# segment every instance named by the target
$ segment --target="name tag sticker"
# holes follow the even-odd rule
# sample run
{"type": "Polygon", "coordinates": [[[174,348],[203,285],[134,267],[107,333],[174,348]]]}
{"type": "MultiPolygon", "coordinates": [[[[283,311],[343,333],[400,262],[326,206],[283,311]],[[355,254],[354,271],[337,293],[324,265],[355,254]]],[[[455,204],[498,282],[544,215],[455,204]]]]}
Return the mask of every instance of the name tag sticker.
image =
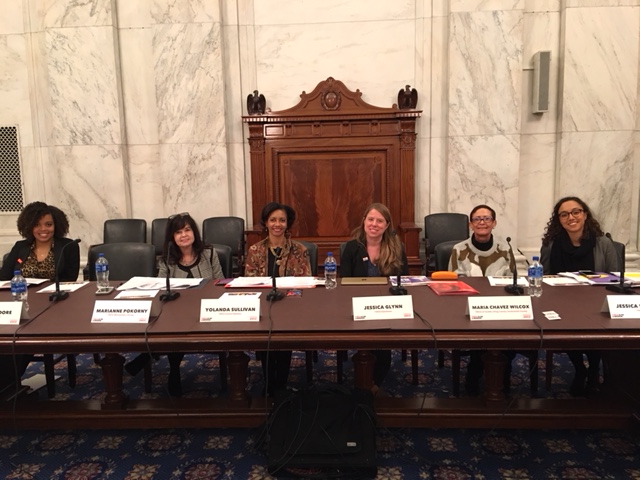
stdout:
{"type": "Polygon", "coordinates": [[[640,318],[640,300],[635,300],[640,297],[635,296],[621,295],[608,295],[605,302],[603,304],[601,311],[605,313],[610,313],[610,319],[636,319],[640,318]]]}
{"type": "Polygon", "coordinates": [[[355,321],[370,320],[400,319],[409,319],[414,318],[412,296],[408,295],[401,295],[397,296],[358,297],[352,298],[352,308],[353,316],[355,321]]]}
{"type": "Polygon", "coordinates": [[[243,297],[222,297],[219,299],[201,299],[200,322],[258,322],[260,318],[260,301],[258,297],[254,296],[247,296],[243,297]]]}
{"type": "Polygon", "coordinates": [[[25,302],[19,301],[10,301],[8,302],[0,302],[0,325],[18,325],[21,318],[28,318],[27,313],[25,302]]]}
{"type": "Polygon", "coordinates": [[[468,309],[470,320],[474,321],[497,320],[533,320],[533,315],[530,296],[516,296],[512,297],[506,296],[486,296],[482,297],[468,297],[468,309]]]}
{"type": "Polygon", "coordinates": [[[144,301],[105,300],[104,300],[95,301],[91,322],[94,323],[148,323],[151,311],[152,301],[148,300],[144,301]]]}

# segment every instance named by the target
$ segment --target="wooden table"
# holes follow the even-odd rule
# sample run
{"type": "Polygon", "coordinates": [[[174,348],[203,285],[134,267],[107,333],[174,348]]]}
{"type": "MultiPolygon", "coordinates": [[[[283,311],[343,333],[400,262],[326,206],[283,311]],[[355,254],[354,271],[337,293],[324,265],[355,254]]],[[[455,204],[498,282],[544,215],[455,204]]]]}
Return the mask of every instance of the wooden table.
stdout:
{"type": "MultiPolygon", "coordinates": [[[[154,310],[160,314],[148,325],[118,324],[92,324],[90,320],[96,298],[94,285],[83,287],[66,300],[48,308],[48,296],[30,291],[30,313],[39,317],[21,328],[12,347],[15,326],[0,326],[0,353],[59,353],[102,353],[106,395],[102,401],[43,401],[19,402],[14,412],[10,404],[0,405],[0,419],[19,423],[23,428],[126,428],[256,426],[265,420],[265,400],[246,395],[247,350],[265,350],[268,340],[271,349],[358,349],[353,358],[356,386],[370,388],[373,358],[369,350],[382,348],[401,349],[488,349],[485,359],[486,394],[479,398],[376,398],[376,409],[382,424],[388,426],[535,428],[606,428],[625,427],[633,421],[634,405],[615,393],[596,399],[505,399],[501,389],[504,358],[500,350],[637,349],[640,344],[640,320],[613,320],[599,311],[607,293],[602,287],[545,287],[542,297],[532,299],[535,321],[491,321],[471,322],[465,314],[466,297],[437,296],[427,287],[410,287],[416,314],[415,319],[354,322],[351,313],[351,297],[389,295],[387,286],[350,286],[328,291],[322,288],[304,290],[302,297],[287,298],[270,306],[261,294],[261,321],[249,323],[199,323],[200,299],[219,297],[225,290],[209,282],[202,287],[184,291],[178,300],[163,305],[155,298],[154,310]],[[184,352],[229,351],[229,396],[216,399],[168,399],[148,400],[127,398],[122,389],[123,352],[148,350],[155,352],[184,352]],[[560,321],[547,321],[541,311],[554,310],[562,316],[560,321]]],[[[502,287],[491,287],[483,277],[466,280],[484,295],[506,295],[502,287]]],[[[0,292],[0,301],[9,300],[9,292],[0,292]]]]}

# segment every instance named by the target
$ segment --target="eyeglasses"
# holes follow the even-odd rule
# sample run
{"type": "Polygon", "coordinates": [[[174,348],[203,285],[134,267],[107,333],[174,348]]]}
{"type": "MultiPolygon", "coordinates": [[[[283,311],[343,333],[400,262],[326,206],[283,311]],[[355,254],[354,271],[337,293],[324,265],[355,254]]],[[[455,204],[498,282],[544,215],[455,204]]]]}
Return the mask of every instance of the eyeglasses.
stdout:
{"type": "Polygon", "coordinates": [[[169,222],[170,221],[177,217],[182,217],[189,216],[191,215],[187,212],[183,212],[181,213],[175,214],[168,217],[169,222]]]}
{"type": "Polygon", "coordinates": [[[475,224],[479,224],[481,222],[489,223],[493,221],[493,217],[491,216],[476,216],[471,218],[471,222],[475,224]]]}
{"type": "Polygon", "coordinates": [[[575,218],[577,218],[582,215],[584,211],[583,209],[575,208],[569,212],[563,211],[564,212],[559,212],[558,215],[561,220],[566,220],[569,216],[570,215],[575,218]]]}

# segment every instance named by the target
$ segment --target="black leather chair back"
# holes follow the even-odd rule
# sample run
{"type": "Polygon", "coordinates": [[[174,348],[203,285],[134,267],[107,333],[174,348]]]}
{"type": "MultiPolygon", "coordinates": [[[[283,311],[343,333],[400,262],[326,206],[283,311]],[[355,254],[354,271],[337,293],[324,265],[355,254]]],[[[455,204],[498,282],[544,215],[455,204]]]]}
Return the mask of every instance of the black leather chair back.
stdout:
{"type": "Polygon", "coordinates": [[[209,244],[220,244],[230,246],[233,256],[233,269],[236,274],[241,271],[245,247],[244,236],[245,224],[243,219],[239,217],[229,216],[224,217],[211,217],[204,220],[202,226],[202,235],[204,243],[209,244]]]}
{"type": "Polygon", "coordinates": [[[146,243],[147,239],[147,224],[145,219],[109,219],[104,222],[103,244],[104,243],[137,242],[146,243]]]}
{"type": "Polygon", "coordinates": [[[109,264],[109,280],[118,280],[125,281],[135,276],[156,277],[156,262],[155,247],[150,244],[134,242],[120,242],[116,243],[108,243],[91,246],[88,253],[89,280],[96,281],[95,268],[95,262],[99,253],[103,253],[109,264]]]}
{"type": "Polygon", "coordinates": [[[225,278],[233,278],[232,253],[231,248],[227,245],[217,244],[211,244],[215,250],[220,262],[222,268],[223,274],[225,278]]]}
{"type": "Polygon", "coordinates": [[[443,242],[439,243],[435,248],[435,270],[440,271],[449,270],[449,262],[453,248],[460,241],[456,240],[450,240],[452,241],[443,242]]]}
{"type": "Polygon", "coordinates": [[[298,241],[306,247],[308,251],[311,268],[311,274],[316,277],[318,268],[318,248],[317,244],[310,242],[299,240],[298,241]]]}
{"type": "Polygon", "coordinates": [[[155,247],[156,255],[162,255],[163,251],[165,237],[166,233],[166,229],[168,222],[168,218],[157,218],[152,221],[151,232],[151,242],[155,247]]]}
{"type": "Polygon", "coordinates": [[[435,247],[440,243],[454,240],[461,241],[469,237],[469,222],[468,215],[457,213],[437,213],[424,216],[425,228],[426,252],[428,261],[427,267],[430,272],[435,268],[435,247]]]}

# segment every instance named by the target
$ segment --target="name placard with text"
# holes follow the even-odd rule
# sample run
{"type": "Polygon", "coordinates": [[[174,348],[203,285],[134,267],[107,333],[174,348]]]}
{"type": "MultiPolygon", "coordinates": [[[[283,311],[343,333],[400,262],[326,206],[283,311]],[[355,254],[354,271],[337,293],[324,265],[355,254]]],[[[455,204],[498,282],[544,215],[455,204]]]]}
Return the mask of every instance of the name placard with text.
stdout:
{"type": "Polygon", "coordinates": [[[104,300],[99,300],[95,302],[91,322],[94,323],[148,323],[151,311],[152,301],[148,300],[144,301],[104,300]]]}
{"type": "Polygon", "coordinates": [[[359,297],[352,298],[352,306],[353,316],[355,321],[370,320],[402,319],[410,319],[414,317],[413,309],[412,296],[408,295],[399,295],[397,296],[359,297]]]}
{"type": "Polygon", "coordinates": [[[260,318],[260,302],[258,296],[248,295],[245,297],[226,297],[224,296],[219,299],[205,299],[201,300],[200,322],[257,322],[260,318]]]}
{"type": "Polygon", "coordinates": [[[18,325],[21,318],[25,318],[26,313],[26,309],[25,302],[19,301],[12,301],[8,302],[0,302],[0,325],[18,325]]]}
{"type": "Polygon", "coordinates": [[[640,319],[640,301],[637,296],[621,295],[608,295],[606,298],[606,302],[611,319],[640,319]]]}
{"type": "Polygon", "coordinates": [[[468,309],[470,320],[474,321],[497,320],[533,320],[533,314],[530,296],[517,296],[513,297],[505,296],[486,296],[482,297],[468,297],[468,309]]]}

